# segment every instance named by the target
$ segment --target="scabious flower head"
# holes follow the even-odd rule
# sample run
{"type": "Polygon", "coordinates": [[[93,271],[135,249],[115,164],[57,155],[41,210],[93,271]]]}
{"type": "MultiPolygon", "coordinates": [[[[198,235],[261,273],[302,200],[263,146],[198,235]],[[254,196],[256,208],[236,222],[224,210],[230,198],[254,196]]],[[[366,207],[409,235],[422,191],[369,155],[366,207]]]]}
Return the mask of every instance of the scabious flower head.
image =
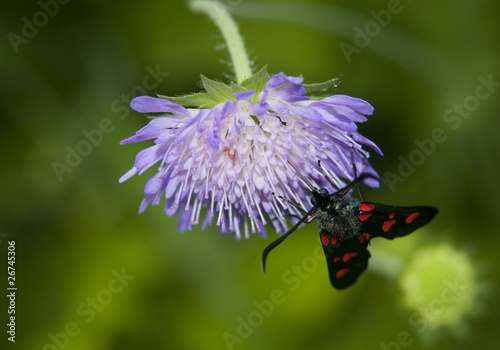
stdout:
{"type": "MultiPolygon", "coordinates": [[[[380,153],[378,146],[358,133],[356,123],[367,121],[365,115],[372,115],[373,107],[363,100],[343,95],[334,95],[318,99],[307,96],[312,92],[321,92],[340,83],[338,78],[319,84],[303,84],[303,78],[278,73],[270,77],[265,68],[240,84],[227,85],[202,77],[205,92],[179,97],[157,97],[140,96],[131,101],[131,108],[141,113],[152,114],[155,118],[133,136],[120,143],[125,144],[152,139],[156,144],[138,153],[133,168],[120,178],[121,183],[136,174],[141,174],[152,166],[159,163],[156,173],[150,178],[145,187],[146,196],[140,207],[140,213],[150,204],[157,205],[163,196],[165,212],[168,216],[179,214],[179,230],[184,231],[199,223],[202,209],[206,208],[203,227],[214,221],[221,232],[234,232],[237,238],[248,237],[250,232],[258,232],[265,237],[265,225],[270,222],[277,232],[287,231],[286,217],[301,215],[300,211],[283,198],[296,202],[306,209],[310,207],[310,190],[299,175],[297,171],[314,186],[320,188],[329,186],[318,165],[318,159],[338,187],[343,187],[345,179],[352,180],[355,176],[352,157],[357,170],[377,174],[366,160],[370,154],[361,147],[368,146],[380,153]]],[[[373,187],[378,185],[377,180],[369,179],[365,182],[373,187]]]]}

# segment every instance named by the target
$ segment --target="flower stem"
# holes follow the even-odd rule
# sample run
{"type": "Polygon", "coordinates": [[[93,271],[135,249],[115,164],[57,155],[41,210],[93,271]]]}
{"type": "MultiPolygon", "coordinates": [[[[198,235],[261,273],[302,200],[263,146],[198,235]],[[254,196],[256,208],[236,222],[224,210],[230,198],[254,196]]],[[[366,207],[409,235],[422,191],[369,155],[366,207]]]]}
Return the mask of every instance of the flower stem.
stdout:
{"type": "Polygon", "coordinates": [[[233,64],[234,71],[236,76],[237,83],[240,83],[251,75],[250,61],[246,52],[242,38],[234,21],[224,6],[217,1],[207,0],[190,0],[190,6],[193,11],[198,11],[203,12],[208,15],[217,26],[221,32],[228,48],[233,64]]]}

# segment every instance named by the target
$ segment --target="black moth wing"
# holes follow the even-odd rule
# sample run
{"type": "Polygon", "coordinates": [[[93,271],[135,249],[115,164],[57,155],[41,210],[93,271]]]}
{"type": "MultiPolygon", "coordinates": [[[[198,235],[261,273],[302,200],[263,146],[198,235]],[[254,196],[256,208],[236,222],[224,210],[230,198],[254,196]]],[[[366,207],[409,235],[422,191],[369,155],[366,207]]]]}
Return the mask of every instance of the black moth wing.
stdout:
{"type": "Polygon", "coordinates": [[[374,237],[383,237],[389,239],[404,236],[416,230],[431,221],[438,212],[436,208],[428,206],[395,206],[376,203],[362,202],[358,206],[359,210],[358,217],[362,222],[360,230],[362,234],[369,234],[369,238],[374,237]]]}
{"type": "Polygon", "coordinates": [[[336,236],[324,231],[320,231],[320,237],[325,253],[330,279],[332,286],[338,289],[342,289],[348,287],[354,283],[358,277],[367,267],[370,254],[367,249],[369,240],[364,236],[355,236],[345,240],[339,240],[336,236]]]}

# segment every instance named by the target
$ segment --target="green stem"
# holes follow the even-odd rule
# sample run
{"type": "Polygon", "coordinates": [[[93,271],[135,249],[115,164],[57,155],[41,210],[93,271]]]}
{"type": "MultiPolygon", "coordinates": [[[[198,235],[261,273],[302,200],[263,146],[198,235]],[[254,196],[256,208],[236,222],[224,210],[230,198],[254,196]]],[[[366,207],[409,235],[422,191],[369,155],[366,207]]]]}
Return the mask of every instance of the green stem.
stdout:
{"type": "Polygon", "coordinates": [[[235,72],[237,83],[241,83],[245,79],[250,77],[252,73],[251,71],[249,58],[246,52],[242,38],[235,23],[224,6],[217,1],[207,0],[190,0],[190,6],[193,11],[205,12],[217,26],[221,32],[223,36],[229,51],[235,72]]]}

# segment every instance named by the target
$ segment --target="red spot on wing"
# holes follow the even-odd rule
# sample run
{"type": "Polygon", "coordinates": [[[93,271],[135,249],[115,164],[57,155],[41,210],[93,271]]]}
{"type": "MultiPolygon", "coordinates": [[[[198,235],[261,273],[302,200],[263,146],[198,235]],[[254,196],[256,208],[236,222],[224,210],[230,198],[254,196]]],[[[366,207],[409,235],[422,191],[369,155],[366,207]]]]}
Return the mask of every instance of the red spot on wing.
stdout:
{"type": "Polygon", "coordinates": [[[333,260],[334,263],[338,262],[340,259],[340,257],[335,257],[333,260]]]}
{"type": "Polygon", "coordinates": [[[395,213],[390,213],[388,217],[391,219],[393,219],[395,217],[395,213]]]}
{"type": "Polygon", "coordinates": [[[413,212],[415,213],[411,213],[405,220],[406,224],[409,224],[421,214],[418,212],[413,212]]]}
{"type": "Polygon", "coordinates": [[[321,239],[322,243],[324,246],[328,246],[329,242],[329,241],[328,237],[324,234],[321,234],[321,239]]]}
{"type": "Polygon", "coordinates": [[[384,232],[388,232],[389,230],[396,222],[395,220],[388,220],[383,223],[382,229],[384,232]]]}
{"type": "Polygon", "coordinates": [[[349,270],[348,268],[344,268],[336,272],[336,277],[337,279],[340,278],[346,274],[349,270]]]}
{"type": "Polygon", "coordinates": [[[338,242],[339,239],[335,236],[332,236],[331,239],[331,244],[334,245],[338,242]]]}
{"type": "Polygon", "coordinates": [[[362,236],[358,236],[358,240],[359,240],[361,244],[365,243],[365,242],[370,240],[370,234],[366,233],[362,233],[362,236]]]}
{"type": "Polygon", "coordinates": [[[360,202],[359,207],[361,210],[366,212],[369,211],[373,210],[375,207],[375,205],[370,203],[361,203],[360,202]]]}
{"type": "Polygon", "coordinates": [[[356,252],[352,252],[348,253],[345,253],[342,260],[344,261],[342,262],[346,262],[352,258],[358,255],[358,253],[356,252]]]}
{"type": "Polygon", "coordinates": [[[370,213],[366,214],[358,214],[358,218],[362,221],[364,221],[368,219],[372,214],[370,213]]]}

